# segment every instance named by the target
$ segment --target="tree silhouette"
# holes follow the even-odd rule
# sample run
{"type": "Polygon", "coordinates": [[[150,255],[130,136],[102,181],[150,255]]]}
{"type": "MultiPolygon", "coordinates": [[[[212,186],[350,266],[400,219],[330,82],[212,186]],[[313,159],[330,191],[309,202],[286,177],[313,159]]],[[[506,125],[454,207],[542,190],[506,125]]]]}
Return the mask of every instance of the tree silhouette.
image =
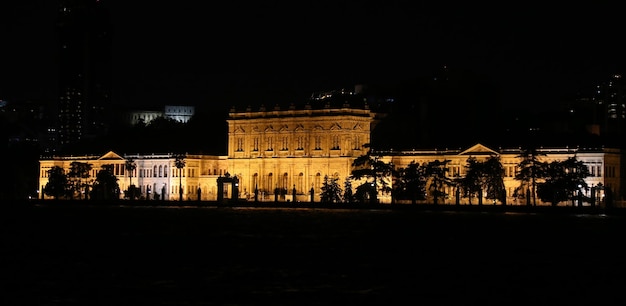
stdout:
{"type": "Polygon", "coordinates": [[[351,178],[349,177],[347,177],[344,182],[344,186],[343,201],[346,203],[351,203],[354,201],[354,197],[352,189],[352,185],[351,178]]]}
{"type": "Polygon", "coordinates": [[[495,202],[500,201],[504,206],[506,203],[506,196],[504,182],[504,168],[501,163],[499,155],[491,155],[483,161],[478,160],[476,157],[472,156],[467,159],[466,170],[466,176],[457,180],[459,186],[463,191],[463,196],[468,198],[471,206],[471,199],[475,194],[479,200],[478,204],[482,206],[483,190],[484,192],[484,197],[495,202]]]}
{"type": "Polygon", "coordinates": [[[91,199],[104,200],[108,200],[119,199],[119,189],[118,178],[114,174],[114,164],[107,164],[102,166],[102,169],[97,172],[95,180],[93,186],[91,199]]]}
{"type": "Polygon", "coordinates": [[[72,187],[73,192],[79,194],[79,199],[82,199],[82,194],[85,190],[85,196],[88,197],[88,191],[89,185],[87,181],[90,177],[90,172],[92,168],[92,164],[87,163],[83,162],[79,162],[75,161],[70,164],[70,169],[68,175],[69,180],[72,187]]]}
{"type": "Polygon", "coordinates": [[[483,179],[483,185],[486,192],[485,198],[493,200],[495,205],[495,201],[500,201],[502,205],[506,205],[506,192],[504,182],[504,168],[500,160],[500,156],[492,155],[485,160],[482,165],[483,179]]]}
{"type": "Polygon", "coordinates": [[[396,178],[396,183],[394,187],[394,197],[400,199],[410,199],[412,204],[416,204],[416,200],[425,200],[426,196],[426,185],[427,181],[425,171],[425,167],[420,165],[414,161],[411,161],[406,167],[400,168],[395,172],[396,178]]]}
{"type": "Polygon", "coordinates": [[[365,178],[365,182],[358,186],[355,196],[362,201],[368,198],[373,204],[378,202],[377,196],[379,190],[387,194],[392,191],[389,183],[387,180],[392,174],[393,167],[390,163],[386,163],[381,160],[379,156],[373,155],[370,149],[366,154],[358,157],[352,163],[351,179],[360,180],[365,178]]]}
{"type": "Polygon", "coordinates": [[[66,196],[68,189],[68,184],[69,184],[67,176],[65,173],[64,169],[59,166],[54,166],[47,171],[48,175],[48,181],[44,187],[43,191],[45,195],[50,196],[57,200],[62,196],[66,196]]]}
{"type": "Polygon", "coordinates": [[[477,160],[476,157],[471,156],[466,160],[465,171],[465,176],[461,178],[457,179],[458,187],[462,190],[461,193],[463,197],[467,197],[470,205],[472,204],[472,197],[476,195],[479,200],[479,204],[481,204],[482,192],[482,178],[483,174],[482,163],[477,160]]]}
{"type": "Polygon", "coordinates": [[[425,175],[430,182],[428,188],[431,192],[433,196],[433,204],[438,205],[438,198],[444,197],[444,198],[448,195],[442,190],[444,186],[454,186],[455,182],[446,175],[449,170],[447,166],[451,160],[446,160],[442,161],[436,160],[426,163],[424,173],[425,171],[425,175]]]}
{"type": "Polygon", "coordinates": [[[582,190],[588,187],[584,179],[590,175],[588,167],[574,156],[562,161],[551,161],[545,168],[545,182],[538,185],[537,193],[541,200],[545,202],[549,202],[554,206],[563,201],[571,200],[574,207],[577,198],[579,205],[582,205],[582,190]]]}
{"type": "Polygon", "coordinates": [[[545,162],[541,162],[538,157],[546,154],[539,154],[535,147],[531,146],[522,150],[519,156],[522,159],[518,165],[519,170],[515,176],[515,180],[520,181],[520,185],[515,192],[515,196],[520,196],[520,193],[525,195],[527,201],[527,205],[530,205],[530,199],[528,196],[532,197],[532,205],[536,207],[536,196],[537,180],[543,178],[545,168],[547,164],[545,162]]]}
{"type": "Polygon", "coordinates": [[[325,174],[323,184],[321,188],[322,192],[321,193],[321,201],[328,203],[337,203],[341,202],[341,198],[342,190],[338,183],[338,177],[330,177],[325,174]]]}

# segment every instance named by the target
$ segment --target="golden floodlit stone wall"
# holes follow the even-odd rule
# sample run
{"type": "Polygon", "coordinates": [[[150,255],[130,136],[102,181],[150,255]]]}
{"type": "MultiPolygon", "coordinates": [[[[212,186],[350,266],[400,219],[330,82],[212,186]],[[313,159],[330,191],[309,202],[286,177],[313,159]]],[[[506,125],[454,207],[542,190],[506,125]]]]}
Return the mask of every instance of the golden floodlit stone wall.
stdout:
{"type": "MultiPolygon", "coordinates": [[[[179,170],[176,166],[176,158],[170,154],[141,154],[121,156],[112,151],[102,156],[64,156],[42,157],[40,161],[40,193],[48,180],[48,170],[57,165],[69,172],[72,161],[86,162],[92,165],[90,176],[92,181],[103,165],[112,164],[121,189],[126,191],[131,184],[139,188],[143,197],[149,199],[176,200],[217,200],[218,178],[227,176],[238,178],[239,199],[253,200],[257,190],[257,201],[311,201],[311,191],[318,202],[325,177],[336,177],[342,189],[351,172],[353,161],[358,157],[368,153],[371,131],[381,117],[366,107],[358,108],[344,106],[339,108],[303,109],[287,109],[231,111],[228,120],[228,155],[222,156],[189,154],[185,156],[185,167],[179,170]],[[126,171],[125,161],[132,158],[138,166],[130,177],[126,171]],[[179,193],[181,186],[183,191],[182,198],[179,193]]],[[[490,156],[499,156],[505,171],[504,183],[507,195],[507,204],[524,204],[512,196],[521,182],[514,179],[520,160],[521,148],[490,148],[480,143],[468,148],[437,150],[388,151],[372,151],[373,155],[397,168],[404,168],[412,162],[423,164],[433,161],[449,160],[449,177],[464,177],[468,157],[484,160],[490,156]]],[[[575,157],[589,167],[591,175],[585,180],[589,186],[603,185],[611,188],[615,199],[621,199],[621,153],[619,149],[603,148],[543,148],[537,148],[539,161],[547,162],[575,157]]],[[[454,202],[454,187],[446,187],[446,193],[453,196],[443,200],[444,204],[454,202]]],[[[232,186],[226,186],[224,198],[231,198],[232,186]]],[[[390,196],[381,194],[380,201],[384,203],[392,202],[390,196]]],[[[352,190],[363,182],[352,181],[352,190]]],[[[461,199],[462,203],[467,204],[470,199],[461,199]]]]}
{"type": "Polygon", "coordinates": [[[315,200],[319,200],[319,195],[325,176],[337,177],[342,184],[350,174],[352,161],[357,157],[366,153],[370,138],[371,130],[376,114],[367,109],[358,109],[346,107],[317,109],[231,112],[228,121],[228,167],[230,174],[239,177],[240,189],[243,197],[249,198],[253,196],[254,191],[258,190],[259,200],[273,200],[276,191],[283,200],[298,201],[309,201],[312,188],[315,200]],[[295,188],[296,199],[293,198],[295,188]]]}

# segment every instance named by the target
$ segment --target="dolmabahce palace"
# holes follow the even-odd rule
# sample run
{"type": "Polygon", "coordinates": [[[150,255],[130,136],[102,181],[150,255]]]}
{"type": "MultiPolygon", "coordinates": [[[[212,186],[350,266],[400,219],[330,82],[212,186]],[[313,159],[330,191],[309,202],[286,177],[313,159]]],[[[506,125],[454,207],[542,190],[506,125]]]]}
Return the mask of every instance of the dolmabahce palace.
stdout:
{"type": "MultiPolygon", "coordinates": [[[[372,130],[379,119],[378,114],[365,105],[361,107],[345,105],[315,109],[310,107],[300,109],[296,107],[237,111],[231,110],[227,119],[228,127],[227,155],[185,154],[183,168],[176,166],[177,154],[143,154],[121,155],[112,151],[102,155],[82,156],[53,156],[40,158],[39,184],[41,199],[51,198],[43,194],[43,188],[47,184],[50,168],[57,166],[69,171],[72,161],[91,164],[90,177],[95,179],[96,173],[106,165],[112,165],[121,190],[128,190],[130,185],[136,185],[144,199],[177,200],[200,200],[211,201],[225,198],[241,200],[302,202],[314,200],[319,202],[325,177],[337,178],[341,187],[350,178],[353,163],[357,157],[367,154],[372,130]],[[136,166],[132,173],[127,173],[125,165],[128,160],[133,160],[136,166]]],[[[492,148],[479,143],[466,148],[438,150],[384,151],[376,152],[376,157],[399,168],[405,167],[412,162],[420,164],[438,160],[448,160],[449,176],[464,177],[468,158],[473,157],[479,160],[495,155],[499,157],[505,171],[504,180],[508,205],[522,205],[523,201],[514,197],[514,191],[521,183],[514,178],[521,159],[520,154],[521,148],[492,148]]],[[[585,179],[588,186],[603,186],[611,188],[614,199],[621,199],[621,151],[615,148],[543,147],[537,149],[538,159],[547,162],[575,157],[589,168],[590,175],[585,179]]],[[[379,197],[380,203],[391,203],[391,196],[380,193],[379,197]]],[[[454,194],[453,187],[447,187],[446,194],[454,194]]],[[[352,181],[353,188],[363,182],[352,181]]],[[[455,200],[447,199],[439,203],[449,203],[455,200]]],[[[468,203],[468,199],[462,199],[460,203],[468,203]]],[[[537,204],[548,204],[537,199],[537,204]]]]}

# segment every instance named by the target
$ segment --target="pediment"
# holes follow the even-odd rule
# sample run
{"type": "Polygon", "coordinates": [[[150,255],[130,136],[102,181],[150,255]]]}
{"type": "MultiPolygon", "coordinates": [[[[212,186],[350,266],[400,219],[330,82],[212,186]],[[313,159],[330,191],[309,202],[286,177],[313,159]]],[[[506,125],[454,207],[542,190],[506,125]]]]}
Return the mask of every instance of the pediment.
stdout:
{"type": "Polygon", "coordinates": [[[363,130],[363,129],[360,123],[357,123],[353,128],[353,130],[363,130]]]}
{"type": "Polygon", "coordinates": [[[125,160],[123,157],[116,153],[112,151],[109,151],[109,152],[101,156],[98,160],[125,160]]]}
{"type": "Polygon", "coordinates": [[[498,155],[500,154],[496,151],[490,148],[479,143],[459,153],[459,155],[498,155]]]}
{"type": "Polygon", "coordinates": [[[330,128],[330,130],[340,130],[342,129],[340,125],[337,123],[333,123],[330,128]]]}
{"type": "Polygon", "coordinates": [[[281,132],[288,131],[288,127],[287,125],[283,125],[279,130],[281,132]]]}
{"type": "Polygon", "coordinates": [[[294,130],[297,131],[299,131],[304,130],[304,126],[302,124],[298,124],[294,130]]]}
{"type": "Polygon", "coordinates": [[[241,126],[237,126],[234,131],[236,133],[245,133],[245,131],[241,126]]]}

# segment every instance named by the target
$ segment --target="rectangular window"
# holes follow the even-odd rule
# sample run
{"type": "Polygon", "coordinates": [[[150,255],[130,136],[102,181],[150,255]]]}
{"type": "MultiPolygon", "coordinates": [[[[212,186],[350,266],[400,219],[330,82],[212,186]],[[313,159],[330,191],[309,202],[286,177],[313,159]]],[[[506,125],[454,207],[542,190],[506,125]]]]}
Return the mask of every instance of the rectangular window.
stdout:
{"type": "Polygon", "coordinates": [[[588,167],[590,168],[590,176],[593,176],[591,177],[595,176],[595,166],[588,167]]]}
{"type": "Polygon", "coordinates": [[[286,151],[284,150],[288,150],[288,137],[282,137],[282,141],[281,150],[286,151]]]}
{"type": "Polygon", "coordinates": [[[268,151],[272,151],[273,149],[273,138],[271,137],[267,137],[266,140],[266,150],[268,151]]]}
{"type": "Polygon", "coordinates": [[[302,136],[298,136],[297,139],[297,148],[295,149],[299,150],[303,150],[304,144],[304,137],[302,136]]]}
{"type": "Polygon", "coordinates": [[[243,139],[242,137],[238,137],[237,140],[237,145],[236,143],[237,148],[236,151],[240,152],[243,151],[243,139]]]}
{"type": "Polygon", "coordinates": [[[340,137],[336,135],[334,135],[332,139],[332,148],[330,149],[336,150],[340,149],[340,137]]]}

